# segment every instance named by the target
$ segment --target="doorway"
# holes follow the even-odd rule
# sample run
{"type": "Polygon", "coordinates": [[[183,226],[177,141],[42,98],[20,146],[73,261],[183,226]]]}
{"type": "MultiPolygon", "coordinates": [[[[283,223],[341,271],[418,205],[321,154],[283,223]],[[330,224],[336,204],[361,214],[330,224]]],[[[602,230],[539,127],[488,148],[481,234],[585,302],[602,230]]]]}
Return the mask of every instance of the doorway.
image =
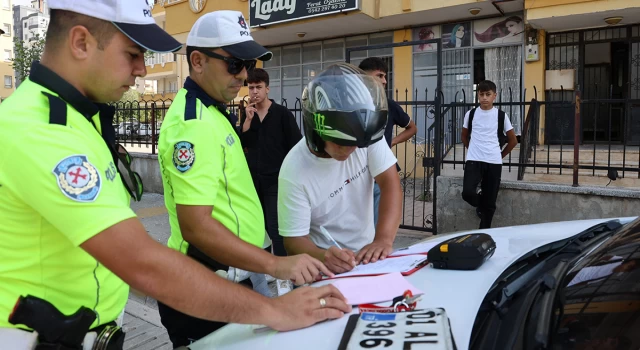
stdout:
{"type": "Polygon", "coordinates": [[[584,100],[582,122],[582,133],[583,143],[624,143],[624,127],[625,105],[624,100],[628,99],[629,56],[629,44],[625,42],[606,42],[606,43],[585,44],[584,86],[582,96],[584,100]]]}

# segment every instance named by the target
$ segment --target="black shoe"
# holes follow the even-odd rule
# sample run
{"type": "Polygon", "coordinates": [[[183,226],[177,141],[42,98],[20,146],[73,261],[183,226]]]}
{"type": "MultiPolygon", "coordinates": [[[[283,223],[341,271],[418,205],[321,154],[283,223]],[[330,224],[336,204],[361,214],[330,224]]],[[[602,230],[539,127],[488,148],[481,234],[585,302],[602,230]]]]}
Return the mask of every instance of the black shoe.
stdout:
{"type": "Polygon", "coordinates": [[[478,218],[482,219],[482,213],[479,207],[476,207],[476,213],[478,217],[478,218]]]}

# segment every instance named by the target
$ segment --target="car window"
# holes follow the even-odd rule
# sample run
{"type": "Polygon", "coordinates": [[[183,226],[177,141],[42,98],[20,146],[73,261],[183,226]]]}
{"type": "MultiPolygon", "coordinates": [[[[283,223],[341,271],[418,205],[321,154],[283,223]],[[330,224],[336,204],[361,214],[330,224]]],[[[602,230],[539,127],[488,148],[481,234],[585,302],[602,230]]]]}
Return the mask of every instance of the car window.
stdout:
{"type": "Polygon", "coordinates": [[[560,292],[564,298],[563,314],[557,324],[554,340],[557,349],[574,349],[578,350],[591,349],[613,350],[632,349],[640,349],[640,226],[632,223],[590,254],[569,271],[562,282],[564,287],[560,292]]]}

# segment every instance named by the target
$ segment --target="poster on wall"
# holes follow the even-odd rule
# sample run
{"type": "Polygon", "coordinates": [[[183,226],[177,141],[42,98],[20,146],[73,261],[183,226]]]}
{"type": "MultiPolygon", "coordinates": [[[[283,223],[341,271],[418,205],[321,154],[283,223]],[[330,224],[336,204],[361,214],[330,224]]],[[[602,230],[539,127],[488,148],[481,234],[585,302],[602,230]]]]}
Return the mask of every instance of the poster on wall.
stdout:
{"type": "MultiPolygon", "coordinates": [[[[412,38],[413,41],[425,40],[436,39],[440,37],[440,30],[439,26],[424,26],[426,27],[415,28],[413,29],[412,38]]],[[[437,46],[434,42],[434,44],[428,44],[414,45],[414,52],[424,52],[433,51],[437,50],[437,46]]]]}
{"type": "Polygon", "coordinates": [[[465,22],[461,23],[449,24],[442,26],[442,40],[444,48],[454,48],[469,47],[471,44],[471,26],[470,22],[465,22]]]}
{"type": "Polygon", "coordinates": [[[516,15],[518,16],[513,16],[480,20],[474,23],[474,46],[484,46],[500,44],[521,43],[523,42],[524,34],[524,24],[522,16],[516,15]]]}

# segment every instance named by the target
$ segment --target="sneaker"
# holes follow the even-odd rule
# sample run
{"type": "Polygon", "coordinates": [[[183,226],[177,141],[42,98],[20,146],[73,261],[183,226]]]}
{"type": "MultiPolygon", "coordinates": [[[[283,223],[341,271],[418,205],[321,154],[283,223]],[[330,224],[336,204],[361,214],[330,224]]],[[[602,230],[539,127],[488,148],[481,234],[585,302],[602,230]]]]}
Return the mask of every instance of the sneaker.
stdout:
{"type": "Polygon", "coordinates": [[[237,268],[233,267],[229,267],[229,269],[227,275],[227,279],[235,283],[238,283],[247,279],[250,278],[251,272],[247,271],[237,268]]]}
{"type": "Polygon", "coordinates": [[[267,274],[265,274],[266,281],[269,283],[271,283],[277,280],[276,279],[276,278],[267,274]]]}
{"type": "Polygon", "coordinates": [[[278,278],[277,283],[277,292],[278,296],[280,296],[284,295],[293,290],[293,283],[289,280],[279,280],[278,278]]]}
{"type": "Polygon", "coordinates": [[[266,280],[267,275],[263,274],[255,273],[250,273],[250,279],[253,286],[253,290],[264,296],[271,298],[274,296],[272,291],[266,280]]]}

